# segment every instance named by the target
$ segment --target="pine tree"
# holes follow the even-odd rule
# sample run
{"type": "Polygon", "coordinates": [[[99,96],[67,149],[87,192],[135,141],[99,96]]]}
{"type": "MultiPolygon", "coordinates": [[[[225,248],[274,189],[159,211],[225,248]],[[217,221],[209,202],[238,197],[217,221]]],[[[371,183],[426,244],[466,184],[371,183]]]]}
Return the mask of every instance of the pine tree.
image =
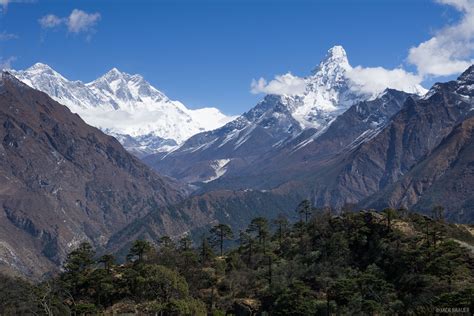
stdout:
{"type": "Polygon", "coordinates": [[[256,233],[259,241],[259,245],[263,248],[263,252],[265,255],[266,251],[266,241],[267,237],[269,234],[268,224],[268,220],[266,218],[262,217],[257,217],[252,220],[247,230],[250,233],[256,233]]]}
{"type": "Polygon", "coordinates": [[[172,239],[168,236],[163,236],[159,238],[158,243],[162,249],[171,249],[175,246],[172,239]]]}
{"type": "Polygon", "coordinates": [[[210,234],[211,234],[210,238],[212,246],[213,245],[219,245],[220,251],[220,256],[224,255],[223,254],[223,245],[225,240],[229,240],[233,238],[233,234],[232,229],[227,225],[223,224],[219,224],[210,229],[210,234]]]}
{"type": "Polygon", "coordinates": [[[312,206],[310,201],[306,199],[307,200],[304,200],[297,206],[296,211],[300,216],[300,222],[304,221],[303,220],[303,216],[305,219],[305,223],[307,223],[310,215],[311,215],[312,211],[312,206]]]}
{"type": "Polygon", "coordinates": [[[432,211],[433,219],[437,221],[440,221],[444,219],[444,215],[445,209],[444,207],[440,205],[437,205],[433,207],[432,211]]]}
{"type": "Polygon", "coordinates": [[[112,267],[115,263],[115,258],[113,255],[109,254],[106,254],[104,255],[97,261],[104,264],[104,269],[109,272],[111,272],[110,271],[112,267]]]}
{"type": "Polygon", "coordinates": [[[136,259],[136,263],[141,263],[143,260],[145,255],[150,252],[153,248],[153,247],[150,242],[143,240],[136,240],[131,247],[128,256],[127,254],[127,259],[132,261],[136,259]]]}
{"type": "Polygon", "coordinates": [[[287,232],[289,223],[288,224],[288,219],[283,214],[279,214],[277,218],[274,221],[274,223],[277,227],[276,234],[278,239],[279,247],[280,251],[282,249],[282,245],[284,237],[287,232]]]}
{"type": "Polygon", "coordinates": [[[207,262],[212,258],[213,254],[212,248],[210,247],[207,236],[204,233],[201,237],[201,244],[200,249],[201,263],[203,263],[203,264],[207,262]]]}
{"type": "Polygon", "coordinates": [[[179,240],[179,250],[186,252],[192,248],[192,243],[193,245],[192,239],[188,236],[190,235],[187,235],[183,237],[179,240]]]}
{"type": "Polygon", "coordinates": [[[65,273],[62,275],[62,279],[66,286],[69,292],[74,296],[78,295],[82,291],[83,285],[87,280],[87,275],[89,271],[94,263],[95,252],[90,244],[86,242],[80,244],[78,248],[74,250],[70,253],[67,256],[64,266],[65,273]]]}

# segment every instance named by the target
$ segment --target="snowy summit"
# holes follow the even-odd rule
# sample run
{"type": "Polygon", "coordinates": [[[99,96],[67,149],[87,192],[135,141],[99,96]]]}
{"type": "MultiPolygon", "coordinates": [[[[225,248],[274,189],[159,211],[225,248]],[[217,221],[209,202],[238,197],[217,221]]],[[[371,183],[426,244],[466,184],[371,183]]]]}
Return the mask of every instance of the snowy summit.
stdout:
{"type": "Polygon", "coordinates": [[[164,94],[150,84],[141,75],[131,75],[114,68],[99,78],[89,83],[84,83],[80,81],[70,81],[47,65],[38,63],[23,71],[11,71],[17,78],[32,87],[46,93],[59,102],[69,107],[71,111],[79,114],[86,122],[103,130],[121,140],[127,139],[137,146],[147,146],[141,141],[146,138],[148,144],[153,137],[166,141],[162,147],[159,142],[152,151],[159,151],[168,149],[170,145],[177,145],[197,133],[214,129],[225,124],[234,118],[225,115],[215,108],[189,109],[179,101],[171,100],[164,94]]]}

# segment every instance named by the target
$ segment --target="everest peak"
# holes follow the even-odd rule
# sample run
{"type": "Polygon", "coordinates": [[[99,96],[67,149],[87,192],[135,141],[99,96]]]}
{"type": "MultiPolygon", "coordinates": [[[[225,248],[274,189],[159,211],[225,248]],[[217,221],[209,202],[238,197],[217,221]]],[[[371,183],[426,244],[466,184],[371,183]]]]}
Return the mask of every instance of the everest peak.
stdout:
{"type": "Polygon", "coordinates": [[[65,78],[45,64],[38,63],[25,70],[21,71],[12,71],[13,75],[28,85],[46,93],[59,102],[69,107],[73,112],[77,113],[88,123],[114,135],[118,134],[139,137],[146,135],[152,135],[166,140],[170,140],[179,144],[196,133],[217,128],[234,118],[213,109],[206,108],[193,110],[185,107],[181,102],[171,100],[164,94],[154,87],[139,74],[131,75],[114,68],[92,82],[72,81],[65,78]]]}

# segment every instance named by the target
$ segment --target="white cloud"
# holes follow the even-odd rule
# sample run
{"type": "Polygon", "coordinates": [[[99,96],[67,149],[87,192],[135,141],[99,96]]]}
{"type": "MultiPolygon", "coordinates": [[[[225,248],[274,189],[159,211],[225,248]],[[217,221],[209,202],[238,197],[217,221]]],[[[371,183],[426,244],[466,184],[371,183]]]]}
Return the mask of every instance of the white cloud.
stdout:
{"type": "Polygon", "coordinates": [[[86,32],[90,32],[100,19],[101,17],[100,13],[88,13],[78,9],[74,9],[71,13],[66,22],[68,27],[69,32],[75,33],[86,32]]]}
{"type": "Polygon", "coordinates": [[[444,76],[453,75],[462,72],[473,63],[474,45],[474,0],[438,0],[439,3],[451,6],[462,13],[462,18],[456,23],[435,32],[433,37],[415,47],[410,48],[408,58],[408,62],[416,66],[419,74],[422,76],[432,75],[433,76],[444,76]]]}
{"type": "Polygon", "coordinates": [[[19,38],[18,37],[16,34],[8,33],[5,31],[1,32],[0,33],[0,41],[5,41],[15,39],[19,38]]]}
{"type": "Polygon", "coordinates": [[[346,74],[350,81],[351,89],[365,94],[376,95],[388,88],[394,89],[411,93],[423,94],[426,90],[421,85],[423,78],[418,75],[408,72],[400,68],[390,70],[380,67],[366,68],[358,66],[349,70],[348,70],[346,74]]]}
{"type": "Polygon", "coordinates": [[[49,14],[44,16],[38,20],[39,23],[43,29],[50,29],[58,27],[62,25],[67,25],[68,32],[77,34],[80,33],[87,33],[87,39],[90,39],[91,33],[93,33],[94,29],[101,17],[100,13],[88,13],[84,11],[78,9],[74,9],[68,17],[59,17],[53,14],[49,14]]]}
{"type": "MultiPolygon", "coordinates": [[[[382,92],[387,88],[394,89],[411,93],[423,94],[427,91],[421,85],[423,78],[415,74],[406,71],[400,68],[390,70],[380,67],[366,68],[359,66],[353,68],[349,66],[346,72],[346,76],[351,89],[356,92],[369,95],[376,95],[382,92]]],[[[256,94],[260,93],[282,95],[300,95],[304,93],[306,88],[306,82],[305,78],[295,76],[290,73],[282,75],[278,75],[268,83],[263,77],[257,80],[252,80],[251,87],[251,93],[256,94]]]]}
{"type": "Polygon", "coordinates": [[[53,28],[58,26],[62,24],[65,20],[53,14],[48,14],[39,19],[38,21],[42,28],[53,28]]]}
{"type": "Polygon", "coordinates": [[[12,56],[5,59],[4,60],[1,56],[0,59],[0,70],[5,70],[13,68],[11,67],[12,63],[16,60],[16,57],[12,56]]]}
{"type": "MultiPolygon", "coordinates": [[[[379,67],[366,68],[359,66],[347,70],[347,76],[350,80],[351,89],[370,94],[378,94],[386,88],[390,88],[412,93],[422,94],[425,90],[420,84],[428,77],[448,76],[461,73],[474,63],[474,0],[434,0],[438,3],[451,6],[462,14],[460,20],[435,32],[431,38],[410,49],[407,59],[408,63],[416,67],[417,73],[408,72],[402,68],[390,69],[379,67]]],[[[289,74],[280,76],[269,82],[262,78],[257,81],[253,79],[251,93],[297,94],[304,90],[304,79],[289,74]]]]}
{"type": "Polygon", "coordinates": [[[253,79],[251,85],[251,91],[253,94],[266,93],[264,94],[289,95],[293,95],[302,94],[305,90],[306,84],[304,79],[293,75],[291,73],[287,73],[287,74],[275,76],[275,79],[268,82],[263,78],[257,80],[253,79]]]}

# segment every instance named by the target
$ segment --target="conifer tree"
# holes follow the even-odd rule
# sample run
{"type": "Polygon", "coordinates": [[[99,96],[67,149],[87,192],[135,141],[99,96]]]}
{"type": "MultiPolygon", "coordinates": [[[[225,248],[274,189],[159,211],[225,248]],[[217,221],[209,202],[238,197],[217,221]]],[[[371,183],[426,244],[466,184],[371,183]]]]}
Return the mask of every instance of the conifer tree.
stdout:
{"type": "Polygon", "coordinates": [[[127,254],[127,259],[130,260],[136,260],[137,263],[141,263],[143,260],[145,255],[150,252],[153,248],[153,247],[150,242],[143,240],[136,240],[131,247],[128,256],[127,254]]]}
{"type": "Polygon", "coordinates": [[[210,240],[212,245],[218,245],[220,250],[220,256],[224,255],[223,254],[223,249],[224,241],[229,240],[233,238],[233,234],[232,230],[229,225],[223,224],[220,224],[216,225],[210,229],[210,240]]]}

